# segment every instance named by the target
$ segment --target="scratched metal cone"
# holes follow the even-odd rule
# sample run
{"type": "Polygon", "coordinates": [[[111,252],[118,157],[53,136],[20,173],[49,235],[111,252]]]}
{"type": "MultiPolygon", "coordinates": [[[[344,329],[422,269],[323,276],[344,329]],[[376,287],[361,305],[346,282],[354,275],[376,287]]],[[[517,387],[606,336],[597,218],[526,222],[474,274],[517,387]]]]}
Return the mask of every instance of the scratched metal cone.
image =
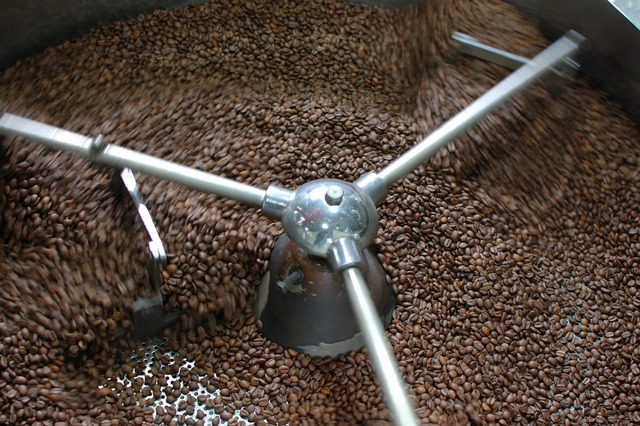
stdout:
{"type": "MultiPolygon", "coordinates": [[[[262,323],[261,333],[274,342],[313,356],[328,357],[336,357],[341,354],[361,349],[364,345],[364,340],[353,313],[343,282],[334,275],[325,259],[307,255],[283,234],[276,242],[272,255],[268,271],[261,284],[255,307],[255,315],[262,323]]],[[[387,280],[385,272],[371,249],[365,249],[363,259],[363,268],[368,286],[378,312],[385,328],[390,324],[395,304],[393,291],[387,280]]]]}

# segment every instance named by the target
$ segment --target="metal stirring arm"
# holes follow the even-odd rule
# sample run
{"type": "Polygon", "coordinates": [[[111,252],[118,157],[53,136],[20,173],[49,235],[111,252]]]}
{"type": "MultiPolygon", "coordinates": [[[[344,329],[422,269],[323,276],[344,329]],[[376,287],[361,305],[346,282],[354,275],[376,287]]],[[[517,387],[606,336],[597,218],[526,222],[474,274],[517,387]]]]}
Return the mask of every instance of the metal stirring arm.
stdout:
{"type": "Polygon", "coordinates": [[[96,163],[105,165],[118,169],[129,169],[186,186],[192,189],[236,200],[253,207],[261,207],[266,195],[266,191],[258,188],[196,169],[165,160],[112,144],[105,144],[102,135],[92,138],[11,114],[5,113],[0,119],[0,134],[19,136],[35,141],[49,148],[73,153],[96,163]]]}
{"type": "MultiPolygon", "coordinates": [[[[529,62],[528,58],[505,51],[482,43],[473,37],[469,35],[458,32],[454,32],[451,38],[458,43],[458,52],[500,65],[514,71],[529,62]]],[[[567,57],[564,62],[560,62],[559,66],[553,67],[551,71],[555,74],[561,77],[572,77],[579,66],[572,58],[567,57]]]]}
{"type": "MultiPolygon", "coordinates": [[[[538,80],[561,66],[572,58],[578,51],[585,38],[572,30],[568,33],[532,59],[525,61],[521,67],[496,85],[429,135],[421,142],[393,161],[377,173],[368,173],[356,180],[355,184],[369,194],[376,204],[382,203],[390,186],[410,173],[431,157],[450,142],[459,136],[479,121],[538,80]]],[[[518,61],[517,57],[510,57],[508,61],[512,64],[518,61]]]]}
{"type": "MultiPolygon", "coordinates": [[[[355,185],[368,195],[375,204],[381,203],[385,197],[389,188],[393,183],[407,175],[452,140],[514,96],[536,81],[567,61],[576,53],[584,39],[574,31],[569,33],[546,49],[530,61],[525,61],[521,67],[439,128],[416,146],[387,166],[377,174],[368,172],[356,181],[355,185]]],[[[376,372],[395,423],[403,425],[418,424],[418,420],[412,407],[388,341],[384,338],[384,334],[363,277],[359,269],[360,259],[358,243],[352,239],[340,239],[331,246],[328,256],[332,269],[340,274],[344,280],[353,309],[362,331],[376,372]]],[[[520,58],[510,57],[511,65],[520,58]]]]}
{"type": "Polygon", "coordinates": [[[419,421],[395,359],[389,342],[385,337],[381,322],[364,278],[360,268],[362,262],[361,249],[357,241],[351,238],[343,238],[338,240],[331,246],[328,256],[328,260],[334,272],[340,274],[345,284],[348,296],[357,321],[363,334],[365,342],[374,370],[379,381],[394,424],[406,426],[418,425],[419,421]]]}

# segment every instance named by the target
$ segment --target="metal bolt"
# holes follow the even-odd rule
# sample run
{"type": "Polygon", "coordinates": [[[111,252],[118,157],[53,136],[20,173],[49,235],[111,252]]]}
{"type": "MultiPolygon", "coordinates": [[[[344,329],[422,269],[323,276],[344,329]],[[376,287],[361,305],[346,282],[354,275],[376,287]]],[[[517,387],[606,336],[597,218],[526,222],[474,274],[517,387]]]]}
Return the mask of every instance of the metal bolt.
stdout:
{"type": "Polygon", "coordinates": [[[339,206],[342,200],[344,193],[341,187],[335,186],[330,186],[327,190],[325,195],[325,199],[328,204],[332,206],[339,206]]]}
{"type": "Polygon", "coordinates": [[[91,153],[95,153],[99,152],[103,150],[105,146],[104,136],[102,134],[98,134],[94,139],[93,138],[89,146],[90,151],[91,153]]]}

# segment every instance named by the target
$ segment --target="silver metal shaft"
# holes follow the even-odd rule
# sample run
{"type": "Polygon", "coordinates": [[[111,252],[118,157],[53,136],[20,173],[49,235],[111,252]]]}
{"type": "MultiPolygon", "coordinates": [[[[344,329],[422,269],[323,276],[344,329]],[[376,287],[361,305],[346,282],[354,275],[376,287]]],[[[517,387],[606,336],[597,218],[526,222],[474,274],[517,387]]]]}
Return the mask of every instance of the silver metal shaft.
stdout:
{"type": "Polygon", "coordinates": [[[529,61],[527,58],[504,51],[481,43],[471,36],[457,32],[452,33],[452,39],[459,43],[458,51],[465,54],[477,57],[478,58],[501,65],[514,71],[529,61]]]}
{"type": "Polygon", "coordinates": [[[49,148],[74,153],[97,163],[121,169],[127,168],[169,181],[183,185],[192,189],[236,200],[253,207],[261,207],[266,194],[265,190],[260,189],[196,169],[161,159],[118,146],[108,144],[101,147],[101,139],[92,139],[85,136],[11,114],[5,113],[0,119],[0,134],[20,136],[36,141],[49,148]]]}
{"type": "Polygon", "coordinates": [[[419,422],[405,386],[389,343],[385,337],[381,322],[374,305],[362,273],[357,267],[348,267],[341,272],[353,310],[363,334],[366,345],[392,417],[392,421],[397,425],[408,426],[418,425],[419,422]]]}
{"type": "Polygon", "coordinates": [[[411,172],[436,153],[440,149],[511,98],[553,70],[553,68],[561,64],[577,52],[581,42],[585,39],[577,33],[571,31],[561,38],[488,91],[428,136],[421,142],[388,165],[377,174],[388,187],[411,172]]]}

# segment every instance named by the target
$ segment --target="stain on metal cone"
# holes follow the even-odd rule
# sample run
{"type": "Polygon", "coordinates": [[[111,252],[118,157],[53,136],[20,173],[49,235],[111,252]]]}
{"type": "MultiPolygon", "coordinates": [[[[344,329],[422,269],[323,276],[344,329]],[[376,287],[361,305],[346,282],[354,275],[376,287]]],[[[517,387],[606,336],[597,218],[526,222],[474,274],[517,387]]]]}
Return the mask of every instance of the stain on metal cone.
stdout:
{"type": "MultiPolygon", "coordinates": [[[[364,341],[351,307],[343,282],[334,275],[325,259],[306,254],[283,234],[276,243],[272,255],[268,272],[263,279],[255,308],[255,315],[263,324],[261,331],[267,338],[285,347],[289,347],[313,356],[333,357],[359,349],[364,346],[364,341]]],[[[385,271],[370,249],[365,249],[363,257],[363,271],[376,307],[385,328],[390,324],[395,303],[392,289],[387,281],[385,271]]]]}

